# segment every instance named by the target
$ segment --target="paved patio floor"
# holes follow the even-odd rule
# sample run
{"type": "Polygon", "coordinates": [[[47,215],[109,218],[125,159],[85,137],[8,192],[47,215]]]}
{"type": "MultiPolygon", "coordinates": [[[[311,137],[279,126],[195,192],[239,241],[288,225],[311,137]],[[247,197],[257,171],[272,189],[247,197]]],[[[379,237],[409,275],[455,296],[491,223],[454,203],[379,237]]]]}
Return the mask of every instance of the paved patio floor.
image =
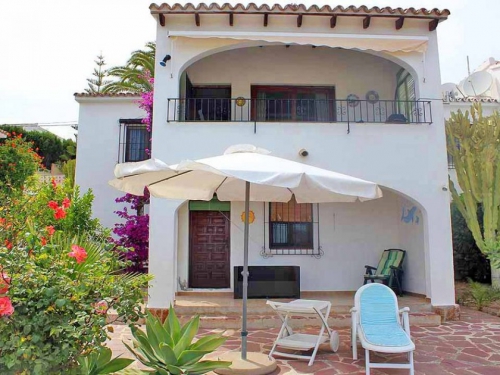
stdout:
{"type": "MultiPolygon", "coordinates": [[[[500,318],[492,316],[464,307],[462,311],[461,321],[449,322],[437,327],[412,327],[412,337],[416,345],[415,360],[415,366],[416,374],[437,375],[445,374],[464,375],[500,375],[500,318]]],[[[306,361],[283,359],[278,359],[279,369],[272,375],[313,374],[324,375],[347,374],[365,374],[364,350],[358,350],[359,360],[353,362],[350,348],[349,335],[349,329],[338,329],[341,337],[341,345],[337,353],[332,353],[327,346],[321,347],[313,366],[308,367],[306,361]]],[[[268,353],[277,334],[277,329],[253,330],[248,334],[249,350],[268,353]]],[[[115,325],[109,345],[115,355],[122,353],[126,357],[131,357],[122,343],[131,339],[130,329],[125,326],[115,325]]],[[[239,331],[229,330],[224,333],[228,336],[228,341],[214,354],[239,348],[239,331]]],[[[396,355],[385,356],[379,355],[372,355],[372,361],[381,361],[386,362],[403,360],[406,356],[396,355]]],[[[373,375],[390,374],[409,374],[408,370],[396,369],[371,370],[373,375]]],[[[200,335],[217,332],[221,330],[206,330],[200,330],[200,335]]]]}

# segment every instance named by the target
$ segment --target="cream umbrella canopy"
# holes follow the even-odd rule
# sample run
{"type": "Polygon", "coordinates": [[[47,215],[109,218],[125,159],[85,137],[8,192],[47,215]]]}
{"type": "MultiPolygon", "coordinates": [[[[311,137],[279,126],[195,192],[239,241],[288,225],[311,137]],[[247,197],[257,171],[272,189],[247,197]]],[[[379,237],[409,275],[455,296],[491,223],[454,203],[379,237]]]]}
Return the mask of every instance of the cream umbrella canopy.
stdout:
{"type": "MultiPolygon", "coordinates": [[[[285,159],[269,155],[269,151],[250,145],[231,146],[223,155],[193,161],[185,160],[176,165],[169,166],[158,160],[153,159],[143,162],[118,164],[115,169],[115,180],[109,181],[113,187],[129,193],[142,195],[146,186],[152,196],[162,198],[198,200],[210,201],[216,193],[220,201],[245,201],[245,217],[249,216],[249,202],[288,202],[294,194],[297,203],[352,202],[382,198],[382,191],[376,183],[285,159]]],[[[242,359],[246,359],[247,321],[248,255],[249,223],[245,219],[244,234],[242,338],[242,359]]]]}

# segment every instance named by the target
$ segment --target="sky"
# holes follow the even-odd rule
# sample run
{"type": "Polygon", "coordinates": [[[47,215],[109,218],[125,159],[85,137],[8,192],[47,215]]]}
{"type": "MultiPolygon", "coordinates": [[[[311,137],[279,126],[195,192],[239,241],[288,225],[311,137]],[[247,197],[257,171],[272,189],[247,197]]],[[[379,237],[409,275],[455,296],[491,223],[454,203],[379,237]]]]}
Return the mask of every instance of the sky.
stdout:
{"type": "MultiPolygon", "coordinates": [[[[84,90],[95,65],[94,61],[99,53],[103,54],[108,67],[124,64],[132,51],[143,47],[146,42],[155,40],[155,19],[149,13],[149,0],[0,0],[0,123],[45,123],[45,127],[57,131],[63,127],[49,127],[54,123],[78,121],[78,105],[74,99],[73,94],[84,90]]],[[[500,13],[500,0],[348,0],[343,3],[333,2],[329,5],[354,5],[429,8],[448,8],[451,12],[449,19],[439,25],[438,29],[442,82],[460,82],[467,74],[467,55],[472,70],[490,57],[500,58],[500,44],[497,39],[500,34],[500,23],[497,18],[500,13]]],[[[308,6],[314,4],[323,5],[327,2],[303,1],[308,6]]],[[[275,1],[284,5],[293,1],[275,1]]]]}

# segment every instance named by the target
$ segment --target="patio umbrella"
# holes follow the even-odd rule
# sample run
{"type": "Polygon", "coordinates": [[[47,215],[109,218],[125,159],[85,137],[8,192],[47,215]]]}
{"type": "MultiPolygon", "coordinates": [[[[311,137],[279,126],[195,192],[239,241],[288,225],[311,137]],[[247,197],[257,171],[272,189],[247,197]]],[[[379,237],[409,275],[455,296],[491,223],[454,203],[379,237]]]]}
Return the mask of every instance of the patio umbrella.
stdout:
{"type": "MultiPolygon", "coordinates": [[[[189,160],[183,161],[176,165],[168,166],[162,162],[154,159],[145,162],[118,164],[115,169],[115,180],[110,181],[111,185],[120,190],[134,194],[142,195],[146,186],[153,197],[210,201],[216,193],[220,201],[245,201],[245,217],[249,216],[249,202],[288,202],[294,194],[297,203],[351,202],[371,200],[382,197],[382,191],[375,183],[289,160],[269,155],[269,151],[250,145],[231,146],[223,155],[193,161],[189,160]]],[[[247,301],[249,222],[245,219],[244,228],[243,300],[242,327],[242,359],[246,359],[247,349],[247,301]]]]}

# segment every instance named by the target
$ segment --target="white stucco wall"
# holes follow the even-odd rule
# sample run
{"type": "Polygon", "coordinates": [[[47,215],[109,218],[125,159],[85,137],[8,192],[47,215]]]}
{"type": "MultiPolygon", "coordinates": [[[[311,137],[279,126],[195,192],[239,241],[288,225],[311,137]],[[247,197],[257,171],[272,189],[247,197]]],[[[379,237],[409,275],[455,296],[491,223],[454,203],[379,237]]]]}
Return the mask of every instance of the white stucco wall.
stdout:
{"type": "MultiPolygon", "coordinates": [[[[167,37],[168,29],[158,27],[157,56],[159,62],[168,52],[173,55],[170,66],[156,70],[153,147],[153,156],[170,163],[187,158],[200,158],[222,153],[230,145],[241,143],[252,143],[271,150],[275,155],[333,170],[376,182],[412,198],[420,204],[425,211],[423,247],[425,263],[416,274],[425,272],[425,281],[411,287],[421,291],[425,283],[425,293],[435,305],[454,305],[454,291],[449,202],[449,194],[442,189],[447,183],[447,161],[445,144],[443,103],[438,100],[432,102],[433,125],[351,124],[351,133],[347,134],[346,123],[326,124],[284,123],[257,123],[254,134],[254,123],[167,123],[166,99],[179,97],[181,73],[196,61],[203,65],[203,59],[215,52],[246,46],[243,42],[234,40],[185,38],[181,41],[167,37]],[[300,148],[306,148],[310,154],[307,158],[301,158],[296,154],[300,148]]],[[[439,63],[436,34],[425,32],[429,39],[425,60],[421,53],[394,53],[384,55],[388,60],[396,61],[416,75],[417,96],[424,98],[440,98],[439,63]]],[[[153,288],[161,288],[166,285],[178,285],[171,279],[179,270],[173,265],[153,282],[153,288]]],[[[164,251],[177,253],[177,245],[168,240],[158,250],[151,249],[150,256],[154,257],[164,251]]],[[[310,73],[295,66],[294,80],[300,81],[300,75],[310,73]]],[[[255,79],[245,77],[245,70],[241,70],[240,79],[246,81],[246,85],[255,79]]],[[[166,302],[155,299],[150,302],[156,307],[163,306],[166,302]]],[[[306,277],[303,284],[313,288],[314,284],[306,277]]],[[[167,301],[174,296],[167,291],[162,295],[167,301]]],[[[152,231],[150,236],[161,238],[163,233],[152,231]]],[[[287,69],[293,69],[294,61],[289,60],[287,69]]],[[[192,82],[197,83],[196,73],[192,71],[192,82]]],[[[384,29],[388,33],[393,33],[393,23],[390,29],[384,29]]],[[[409,33],[416,33],[417,29],[409,29],[409,33]]],[[[394,232],[399,233],[397,221],[394,232]]],[[[367,236],[364,241],[368,242],[373,240],[367,236]]],[[[371,60],[371,54],[362,55],[371,60]]],[[[207,60],[207,69],[213,63],[207,60]]],[[[200,81],[205,73],[199,73],[200,81]]],[[[234,69],[226,65],[229,72],[234,69]]],[[[369,32],[381,33],[374,29],[369,32]]],[[[231,82],[235,87],[239,82],[231,82]]]]}
{"type": "Polygon", "coordinates": [[[125,205],[115,203],[116,198],[124,195],[108,185],[108,181],[114,178],[113,171],[114,167],[118,161],[119,137],[119,119],[143,118],[144,112],[137,107],[136,98],[79,98],[80,107],[79,116],[79,126],[77,151],[76,184],[80,186],[82,193],[91,188],[95,196],[93,204],[93,216],[99,219],[104,226],[112,228],[119,218],[113,212],[125,205]]]}
{"type": "Polygon", "coordinates": [[[397,219],[398,225],[398,236],[401,249],[407,250],[403,266],[404,271],[403,284],[404,289],[415,293],[424,294],[428,287],[425,281],[427,278],[425,252],[421,250],[425,248],[424,221],[424,215],[418,205],[411,201],[403,197],[398,197],[398,215],[397,219]]]}
{"type": "Polygon", "coordinates": [[[319,47],[314,49],[310,46],[301,46],[293,45],[288,47],[281,46],[273,46],[253,47],[227,51],[212,55],[198,61],[186,69],[187,73],[193,85],[226,84],[231,84],[231,97],[251,98],[250,85],[290,85],[335,86],[337,99],[346,99],[349,94],[355,94],[364,101],[366,92],[374,90],[379,93],[380,99],[393,100],[395,95],[396,74],[402,68],[391,61],[357,51],[319,47]]]}
{"type": "MultiPolygon", "coordinates": [[[[386,190],[382,199],[360,203],[319,204],[319,221],[317,214],[317,206],[313,205],[315,226],[314,237],[314,248],[320,245],[325,255],[318,259],[310,256],[287,255],[277,255],[267,258],[262,257],[260,253],[263,247],[268,245],[269,237],[267,204],[257,202],[251,203],[250,208],[255,214],[255,221],[250,226],[249,265],[293,265],[301,267],[301,291],[354,291],[363,283],[364,265],[377,266],[383,250],[390,248],[401,248],[407,250],[404,279],[405,290],[425,295],[425,266],[422,225],[401,224],[401,196],[386,190]],[[319,224],[319,237],[317,230],[319,224]]],[[[178,211],[177,278],[187,282],[189,266],[189,217],[188,204],[183,204],[178,211]]],[[[244,209],[244,202],[231,202],[231,258],[231,290],[233,286],[233,267],[243,265],[243,224],[240,217],[244,209]]]]}

